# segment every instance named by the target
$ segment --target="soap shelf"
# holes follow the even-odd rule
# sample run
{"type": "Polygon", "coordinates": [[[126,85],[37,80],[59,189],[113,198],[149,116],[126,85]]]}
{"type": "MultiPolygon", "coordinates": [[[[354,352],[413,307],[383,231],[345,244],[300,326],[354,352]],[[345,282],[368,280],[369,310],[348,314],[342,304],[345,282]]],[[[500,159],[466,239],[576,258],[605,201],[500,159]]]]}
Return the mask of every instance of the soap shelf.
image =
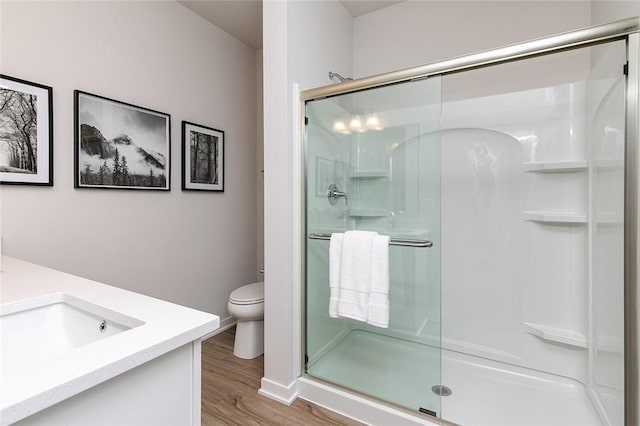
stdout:
{"type": "Polygon", "coordinates": [[[568,345],[580,348],[587,348],[587,342],[586,337],[582,334],[571,330],[541,325],[539,324],[524,322],[526,332],[544,340],[568,345]]]}
{"type": "Polygon", "coordinates": [[[353,179],[368,179],[387,178],[390,173],[386,170],[363,170],[361,171],[355,171],[351,173],[350,178],[353,179]]]}
{"type": "Polygon", "coordinates": [[[523,211],[524,220],[547,223],[583,224],[587,224],[587,217],[586,215],[571,213],[562,213],[547,211],[523,211]]]}
{"type": "MultiPolygon", "coordinates": [[[[564,173],[577,172],[587,170],[589,166],[587,162],[588,161],[581,160],[577,161],[553,161],[531,162],[524,162],[523,167],[525,172],[552,173],[564,173]]],[[[624,167],[624,161],[619,159],[603,159],[599,160],[594,160],[593,165],[599,169],[620,169],[624,167]]]]}
{"type": "Polygon", "coordinates": [[[544,162],[527,162],[523,163],[524,171],[528,172],[549,173],[568,173],[586,170],[588,166],[586,161],[548,161],[544,162]]]}
{"type": "Polygon", "coordinates": [[[346,214],[351,217],[385,217],[389,216],[389,212],[387,210],[379,209],[349,209],[346,214]]]}

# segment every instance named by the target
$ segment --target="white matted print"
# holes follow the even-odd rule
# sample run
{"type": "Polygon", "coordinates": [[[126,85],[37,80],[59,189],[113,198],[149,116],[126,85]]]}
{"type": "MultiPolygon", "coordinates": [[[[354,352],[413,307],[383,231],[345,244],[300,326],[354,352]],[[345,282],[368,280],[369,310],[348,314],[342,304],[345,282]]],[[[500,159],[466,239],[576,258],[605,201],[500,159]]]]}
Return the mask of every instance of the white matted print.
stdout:
{"type": "Polygon", "coordinates": [[[53,186],[53,120],[52,91],[51,87],[3,75],[0,75],[0,184],[20,184],[53,186]]]}
{"type": "Polygon", "coordinates": [[[137,106],[76,90],[75,95],[75,188],[170,190],[170,115],[137,106]]]}
{"type": "Polygon", "coordinates": [[[182,190],[224,191],[224,131],[188,122],[182,121],[182,145],[183,165],[182,190]]]}

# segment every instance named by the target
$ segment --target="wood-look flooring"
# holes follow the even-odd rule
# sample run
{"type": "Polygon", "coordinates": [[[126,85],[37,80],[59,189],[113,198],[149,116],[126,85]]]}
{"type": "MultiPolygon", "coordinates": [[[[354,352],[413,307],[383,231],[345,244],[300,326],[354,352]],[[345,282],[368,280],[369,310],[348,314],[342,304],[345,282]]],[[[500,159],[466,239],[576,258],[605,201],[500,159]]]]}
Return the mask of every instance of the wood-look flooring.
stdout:
{"type": "Polygon", "coordinates": [[[206,426],[219,425],[330,425],[362,425],[360,423],[298,398],[290,407],[258,394],[263,373],[263,356],[250,360],[244,360],[233,356],[233,347],[236,328],[231,328],[203,342],[202,347],[202,424],[206,426]]]}

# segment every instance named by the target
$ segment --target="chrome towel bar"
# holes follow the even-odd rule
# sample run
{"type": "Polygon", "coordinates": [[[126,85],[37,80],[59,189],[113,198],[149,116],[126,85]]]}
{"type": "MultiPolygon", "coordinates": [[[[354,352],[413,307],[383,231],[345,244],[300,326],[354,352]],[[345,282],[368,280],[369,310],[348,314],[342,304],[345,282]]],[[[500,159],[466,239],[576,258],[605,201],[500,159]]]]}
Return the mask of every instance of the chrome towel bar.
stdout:
{"type": "MultiPolygon", "coordinates": [[[[429,248],[433,246],[433,242],[425,240],[401,239],[391,238],[389,245],[398,246],[408,247],[425,248],[429,248]]],[[[331,234],[314,233],[310,233],[308,236],[309,239],[322,240],[330,240],[331,234]]]]}

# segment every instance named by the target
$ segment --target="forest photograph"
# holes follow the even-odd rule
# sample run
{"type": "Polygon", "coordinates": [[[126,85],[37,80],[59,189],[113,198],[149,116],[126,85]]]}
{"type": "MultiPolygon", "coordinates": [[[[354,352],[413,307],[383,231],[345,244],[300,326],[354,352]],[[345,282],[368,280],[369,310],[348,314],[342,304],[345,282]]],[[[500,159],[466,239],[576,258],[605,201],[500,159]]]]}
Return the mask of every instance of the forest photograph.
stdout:
{"type": "Polygon", "coordinates": [[[224,132],[219,130],[183,121],[183,155],[184,159],[183,170],[183,189],[205,190],[216,191],[223,191],[224,169],[224,132]]]}
{"type": "Polygon", "coordinates": [[[5,183],[12,183],[52,185],[52,170],[51,147],[52,141],[51,122],[51,88],[1,75],[0,82],[0,182],[5,183]]]}

